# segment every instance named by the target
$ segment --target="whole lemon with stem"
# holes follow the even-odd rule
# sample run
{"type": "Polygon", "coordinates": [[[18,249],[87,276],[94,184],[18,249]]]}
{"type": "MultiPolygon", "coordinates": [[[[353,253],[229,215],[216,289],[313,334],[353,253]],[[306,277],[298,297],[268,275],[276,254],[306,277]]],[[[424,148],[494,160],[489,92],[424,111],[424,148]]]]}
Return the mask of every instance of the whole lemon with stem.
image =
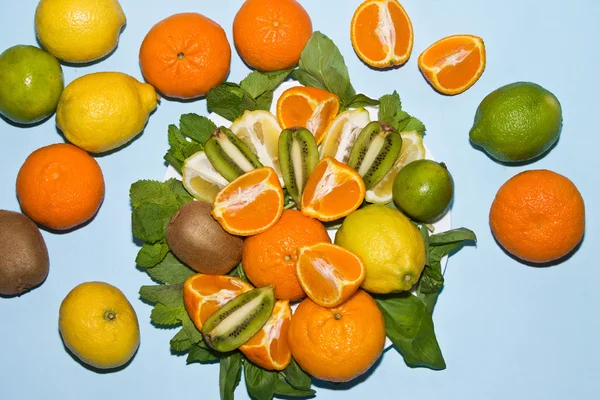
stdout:
{"type": "Polygon", "coordinates": [[[139,345],[140,339],[139,323],[135,311],[123,293],[117,288],[107,283],[101,282],[87,282],[79,285],[70,291],[61,304],[59,312],[59,329],[65,346],[77,357],[83,362],[96,368],[105,369],[117,368],[127,363],[134,355],[139,345]]]}
{"type": "Polygon", "coordinates": [[[38,4],[35,15],[35,27],[37,36],[40,42],[45,49],[60,60],[73,63],[81,63],[90,62],[104,57],[116,48],[121,30],[126,22],[126,16],[117,0],[41,0],[38,4]]]}

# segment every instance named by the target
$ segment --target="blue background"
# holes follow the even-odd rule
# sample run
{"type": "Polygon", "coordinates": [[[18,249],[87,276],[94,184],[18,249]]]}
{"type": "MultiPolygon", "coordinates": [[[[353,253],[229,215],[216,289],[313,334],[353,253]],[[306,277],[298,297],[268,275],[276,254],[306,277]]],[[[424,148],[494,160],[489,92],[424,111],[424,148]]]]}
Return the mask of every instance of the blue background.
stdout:
{"type": "MultiPolygon", "coordinates": [[[[489,1],[473,0],[406,0],[402,2],[413,21],[415,36],[413,55],[404,67],[384,72],[368,69],[354,54],[349,37],[349,22],[360,0],[300,0],[312,18],[314,28],[331,37],[344,55],[355,89],[375,97],[398,89],[406,110],[427,124],[426,143],[437,159],[446,162],[456,182],[452,225],[472,228],[479,237],[477,247],[466,248],[449,259],[445,285],[434,313],[437,335],[447,363],[445,371],[408,368],[395,350],[388,350],[366,379],[335,389],[326,384],[317,384],[318,398],[535,399],[600,398],[599,346],[600,326],[598,319],[600,269],[597,260],[599,206],[598,111],[599,107],[598,50],[600,4],[596,1],[520,0],[489,1]],[[488,226],[488,209],[500,184],[521,170],[547,168],[568,176],[579,188],[586,202],[587,231],[582,247],[565,262],[545,269],[523,265],[505,254],[494,241],[488,226]],[[554,92],[562,103],[564,124],[560,141],[546,156],[531,165],[511,167],[500,165],[470,145],[468,135],[476,108],[485,95],[502,85],[520,80],[533,81],[554,92]],[[454,97],[445,97],[432,90],[417,69],[418,54],[441,37],[458,33],[477,34],[485,39],[488,62],[483,76],[469,91],[454,97]]],[[[176,331],[155,329],[149,321],[150,307],[139,300],[139,286],[152,283],[148,276],[136,268],[134,261],[137,250],[130,233],[129,185],[139,179],[162,179],[165,169],[162,158],[167,148],[167,127],[187,111],[207,115],[205,101],[182,103],[163,100],[141,136],[122,150],[98,159],[106,180],[106,198],[96,218],[87,226],[66,234],[43,233],[50,252],[51,271],[44,285],[18,298],[0,298],[0,399],[139,398],[218,399],[218,365],[185,365],[185,358],[170,355],[169,340],[176,331]],[[141,346],[131,365],[118,373],[99,374],[84,368],[65,351],[57,328],[58,308],[65,295],[78,283],[94,280],[106,281],[119,287],[133,303],[141,324],[141,346]]],[[[94,71],[122,71],[142,80],[137,55],[142,39],[153,24],[174,13],[194,10],[222,24],[232,44],[231,22],[242,1],[155,0],[147,1],[121,0],[128,21],[115,53],[105,60],[87,67],[63,66],[66,83],[94,71]]],[[[65,140],[56,130],[53,117],[37,127],[17,128],[0,119],[0,209],[19,210],[14,188],[17,172],[26,157],[38,147],[65,140]]],[[[33,21],[37,0],[0,1],[0,51],[17,44],[36,44],[33,21]]],[[[229,81],[239,82],[249,71],[234,51],[229,81]]],[[[236,393],[237,398],[248,398],[242,382],[236,393]]]]}

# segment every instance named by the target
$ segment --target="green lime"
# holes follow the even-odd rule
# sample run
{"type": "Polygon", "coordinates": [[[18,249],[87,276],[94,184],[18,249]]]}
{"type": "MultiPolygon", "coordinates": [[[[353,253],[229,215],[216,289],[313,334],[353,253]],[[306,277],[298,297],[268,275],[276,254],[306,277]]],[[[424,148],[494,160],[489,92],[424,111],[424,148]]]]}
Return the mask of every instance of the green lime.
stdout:
{"type": "Polygon", "coordinates": [[[501,162],[520,162],[532,159],[544,153],[558,140],[562,123],[562,112],[560,103],[553,93],[534,83],[526,82],[517,82],[502,87],[494,91],[484,98],[477,110],[473,126],[470,132],[470,138],[473,143],[481,147],[492,157],[501,162]]]}
{"type": "Polygon", "coordinates": [[[64,86],[62,70],[60,64],[56,58],[47,52],[34,46],[24,45],[18,45],[10,48],[0,54],[0,113],[14,122],[28,124],[37,122],[47,117],[55,111],[64,86]]]}
{"type": "Polygon", "coordinates": [[[411,162],[399,171],[394,181],[393,188],[393,199],[396,206],[402,211],[413,219],[420,222],[432,222],[442,216],[448,208],[453,197],[454,187],[453,178],[444,164],[424,159],[411,162]]]}

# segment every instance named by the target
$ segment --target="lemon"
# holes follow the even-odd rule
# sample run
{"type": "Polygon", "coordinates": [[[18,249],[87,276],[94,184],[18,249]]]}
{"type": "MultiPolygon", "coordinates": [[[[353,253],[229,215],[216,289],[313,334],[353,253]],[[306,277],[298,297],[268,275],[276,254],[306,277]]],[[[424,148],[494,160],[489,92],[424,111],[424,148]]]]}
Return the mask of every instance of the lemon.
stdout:
{"type": "Polygon", "coordinates": [[[228,181],[219,174],[210,162],[204,151],[199,151],[186,159],[183,164],[182,169],[182,182],[187,191],[194,197],[199,200],[207,202],[212,202],[219,191],[228,184],[228,181]]]}
{"type": "Polygon", "coordinates": [[[94,61],[110,53],[117,45],[120,32],[127,20],[118,0],[41,0],[37,7],[35,15],[35,25],[37,37],[44,48],[53,55],[59,59],[67,62],[78,63],[94,61]]]}
{"type": "Polygon", "coordinates": [[[400,170],[406,165],[417,160],[424,159],[426,154],[422,136],[417,131],[401,132],[402,142],[402,147],[401,152],[393,167],[376,186],[366,192],[365,198],[367,202],[379,204],[386,204],[391,202],[393,198],[393,188],[394,180],[400,170]]]}
{"type": "Polygon", "coordinates": [[[71,82],[64,90],[60,98],[56,113],[56,122],[68,141],[89,152],[96,153],[105,152],[116,148],[126,143],[143,130],[149,115],[157,106],[157,96],[154,88],[149,84],[141,83],[131,76],[116,72],[100,72],[85,75],[71,82]]]}
{"type": "Polygon", "coordinates": [[[235,120],[231,125],[230,129],[257,157],[263,166],[273,167],[283,185],[283,181],[279,162],[278,151],[278,144],[279,136],[282,130],[276,118],[272,113],[262,110],[245,111],[243,115],[235,120]]]}
{"type": "Polygon", "coordinates": [[[366,268],[366,276],[361,286],[369,292],[382,294],[409,290],[418,280],[425,266],[425,248],[423,239],[419,231],[411,221],[399,211],[390,207],[382,205],[369,205],[349,215],[344,221],[336,234],[335,243],[353,252],[361,258],[366,268]]]}
{"type": "Polygon", "coordinates": [[[59,314],[59,329],[65,346],[83,362],[97,368],[106,369],[120,367],[130,360],[139,346],[140,338],[139,326],[136,314],[130,303],[121,291],[112,285],[102,282],[87,282],[79,285],[70,291],[61,304],[59,314]]]}
{"type": "Polygon", "coordinates": [[[352,148],[358,136],[362,130],[370,121],[369,112],[363,108],[348,110],[341,113],[334,119],[324,135],[324,139],[320,148],[320,157],[323,158],[328,156],[332,157],[341,162],[347,163],[352,148]]]}

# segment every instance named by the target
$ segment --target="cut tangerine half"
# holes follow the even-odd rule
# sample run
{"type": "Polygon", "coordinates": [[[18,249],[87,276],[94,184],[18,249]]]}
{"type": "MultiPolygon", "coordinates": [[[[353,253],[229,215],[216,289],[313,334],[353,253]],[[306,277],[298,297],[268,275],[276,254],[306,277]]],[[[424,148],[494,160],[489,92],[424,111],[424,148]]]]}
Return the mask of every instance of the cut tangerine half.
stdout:
{"type": "Polygon", "coordinates": [[[340,101],[338,96],[325,90],[317,88],[305,86],[297,86],[288,89],[282,93],[277,102],[277,116],[279,123],[283,129],[294,127],[303,127],[309,130],[315,138],[317,144],[320,144],[324,137],[326,130],[337,115],[340,107],[340,101]]]}
{"type": "Polygon", "coordinates": [[[472,86],[480,77],[485,69],[486,61],[486,54],[483,40],[479,37],[471,35],[455,35],[441,39],[429,47],[419,56],[418,65],[424,76],[435,89],[444,94],[451,95],[460,94],[472,86]]]}
{"type": "Polygon", "coordinates": [[[195,274],[187,279],[184,284],[183,289],[184,304],[190,318],[200,332],[207,319],[222,306],[239,295],[253,289],[253,287],[240,279],[229,276],[195,274]]]}
{"type": "Polygon", "coordinates": [[[317,165],[308,180],[301,199],[301,212],[306,215],[322,221],[332,221],[347,216],[358,208],[362,203],[365,197],[365,184],[359,173],[347,165],[336,160],[332,157],[324,157],[317,165]]]}
{"type": "Polygon", "coordinates": [[[266,231],[275,224],[283,212],[284,200],[283,191],[277,175],[272,167],[263,167],[248,172],[231,182],[217,194],[212,206],[212,215],[226,231],[234,235],[245,236],[254,235],[266,231]]]}
{"type": "Polygon", "coordinates": [[[352,252],[334,244],[324,243],[319,243],[312,246],[299,247],[298,252],[298,258],[296,271],[300,284],[308,296],[316,303],[325,307],[336,307],[351,297],[365,278],[366,269],[361,259],[352,252]]]}
{"type": "Polygon", "coordinates": [[[286,368],[291,361],[291,351],[289,346],[288,337],[289,328],[292,316],[292,312],[288,300],[279,300],[276,303],[269,319],[258,333],[254,335],[251,339],[238,349],[245,355],[247,359],[261,367],[268,370],[282,370],[286,368]]]}
{"type": "Polygon", "coordinates": [[[404,64],[409,58],[412,51],[414,38],[411,20],[401,4],[396,0],[367,0],[360,5],[355,12],[351,24],[351,39],[352,45],[359,58],[371,67],[384,68],[404,64]]]}

